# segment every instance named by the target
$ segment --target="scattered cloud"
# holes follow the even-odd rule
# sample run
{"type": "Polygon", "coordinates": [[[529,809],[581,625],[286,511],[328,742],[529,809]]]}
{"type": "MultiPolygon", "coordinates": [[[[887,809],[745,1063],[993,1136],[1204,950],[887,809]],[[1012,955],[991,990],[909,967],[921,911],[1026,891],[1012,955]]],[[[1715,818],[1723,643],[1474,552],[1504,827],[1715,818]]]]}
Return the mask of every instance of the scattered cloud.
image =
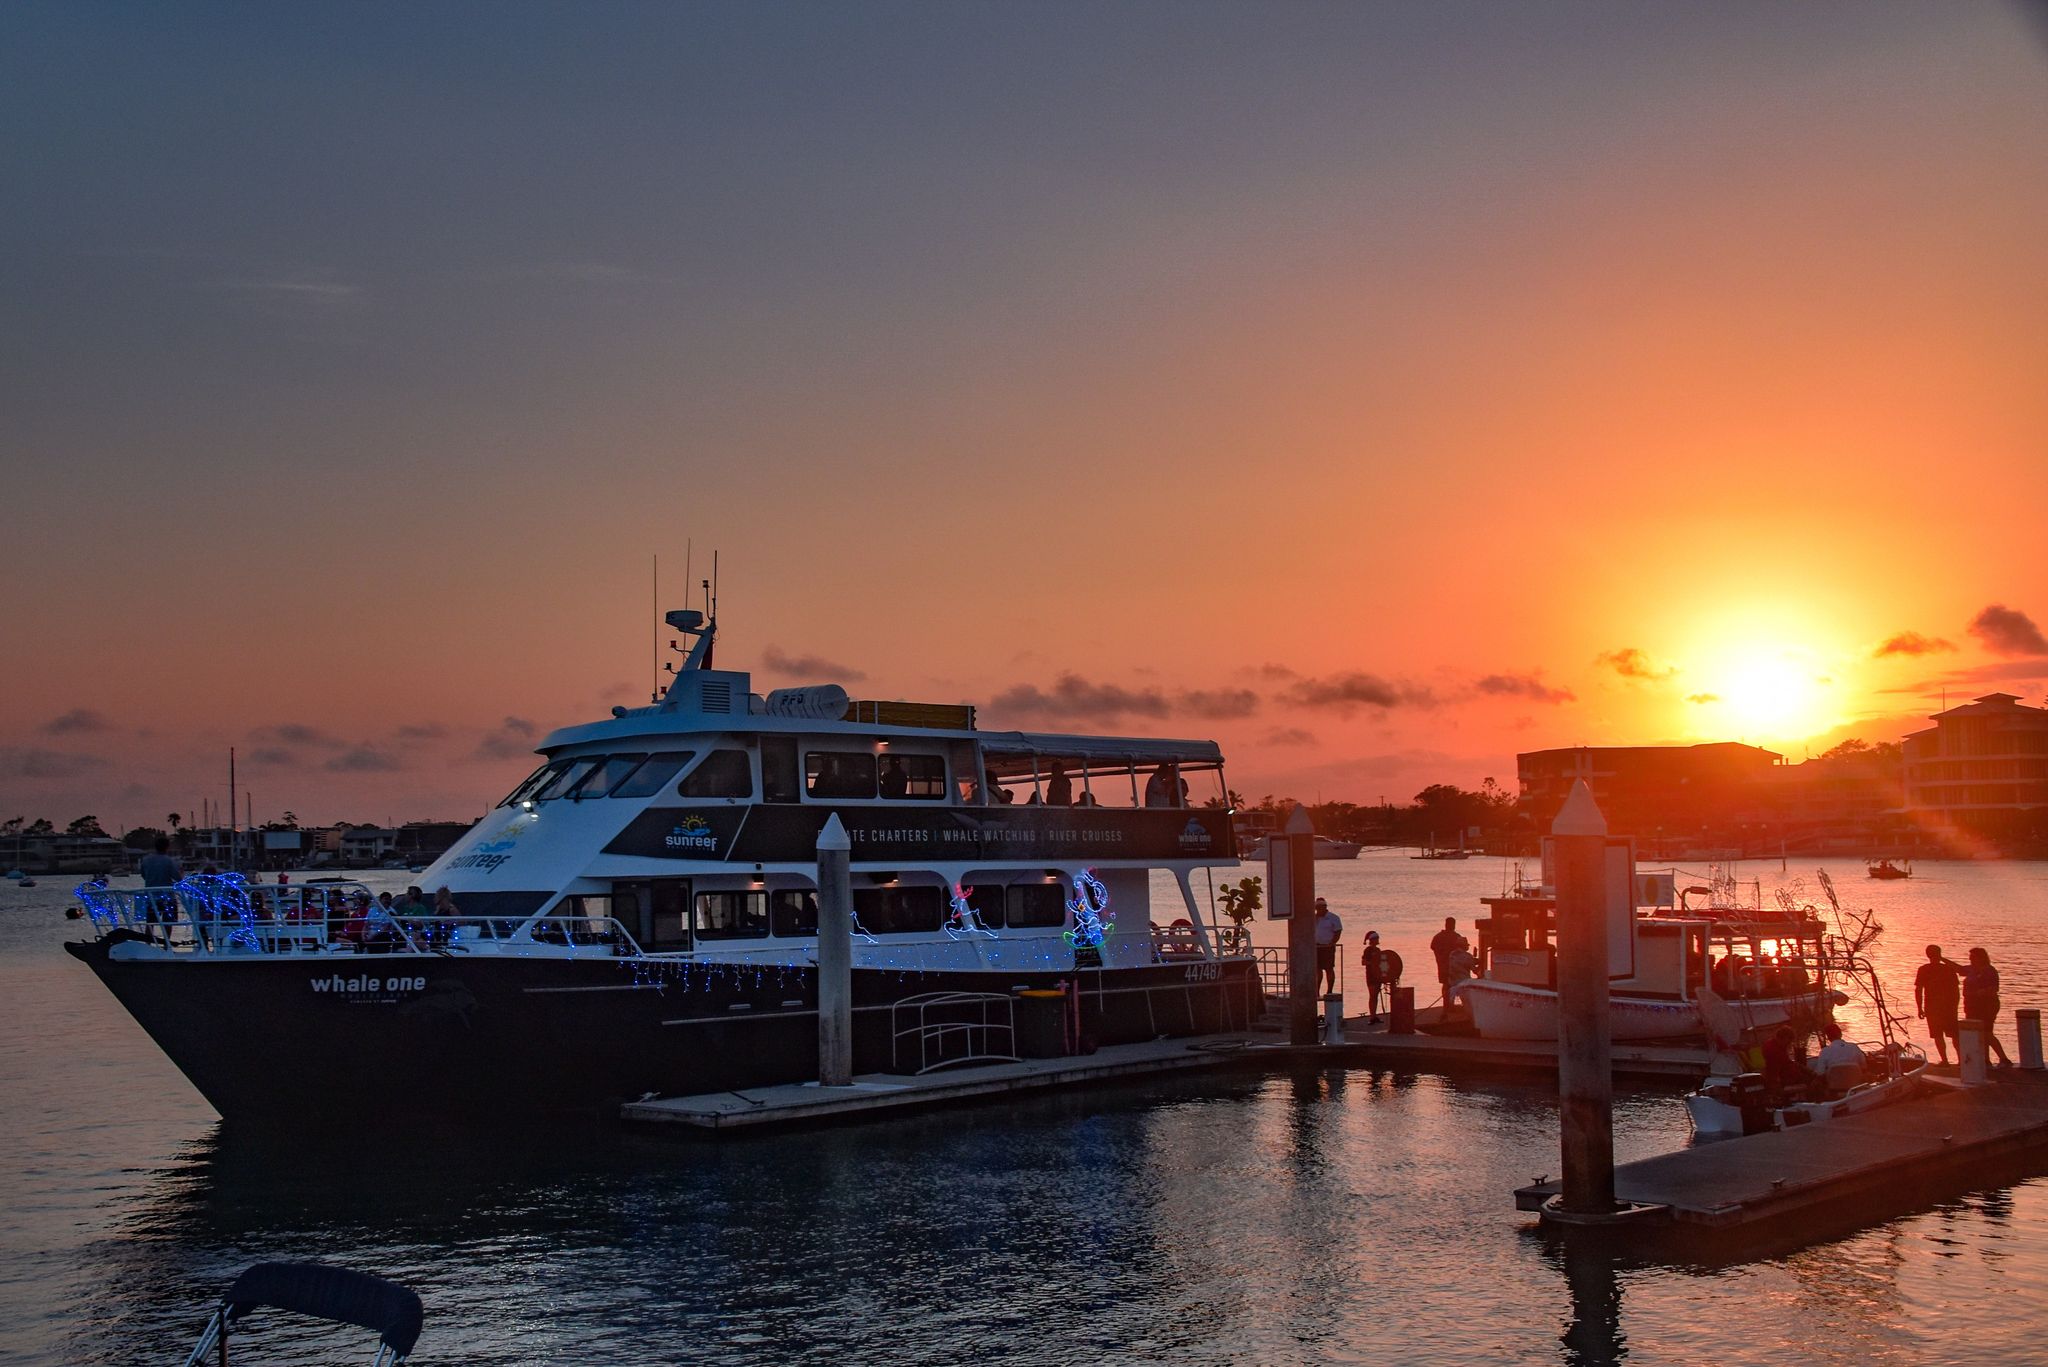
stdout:
{"type": "Polygon", "coordinates": [[[1668,680],[1677,674],[1676,667],[1660,665],[1639,648],[1628,647],[1603,653],[1596,657],[1595,663],[1613,669],[1615,673],[1625,678],[1652,682],[1668,680]]]}
{"type": "Polygon", "coordinates": [[[271,746],[260,746],[243,757],[243,763],[260,768],[288,768],[297,766],[302,762],[296,753],[281,747],[271,746]]]}
{"type": "Polygon", "coordinates": [[[1888,638],[1873,650],[1873,658],[1900,656],[1916,657],[1936,653],[1952,651],[1956,649],[1953,643],[1944,638],[1927,636],[1915,631],[1902,631],[1888,638]]]}
{"type": "Polygon", "coordinates": [[[1017,685],[998,694],[987,704],[991,711],[1024,716],[1038,715],[1076,719],[1111,719],[1127,715],[1164,717],[1172,710],[1163,692],[1152,688],[1132,690],[1115,685],[1090,682],[1072,673],[1060,674],[1050,692],[1031,684],[1017,685]]]}
{"type": "Polygon", "coordinates": [[[817,679],[827,678],[849,682],[866,681],[866,673],[854,667],[836,662],[817,655],[791,655],[770,644],[763,652],[762,661],[764,667],[779,674],[817,679]]]}
{"type": "Polygon", "coordinates": [[[1707,704],[1716,703],[1721,701],[1720,695],[1709,692],[1703,692],[1686,695],[1685,702],[1696,704],[1707,704]]]}
{"type": "Polygon", "coordinates": [[[1178,712],[1209,720],[1231,720],[1249,717],[1258,710],[1261,701],[1259,693],[1249,689],[1226,689],[1213,690],[1190,690],[1179,693],[1174,700],[1174,708],[1178,712]]]}
{"type": "Polygon", "coordinates": [[[102,714],[91,709],[77,708],[66,712],[44,724],[40,729],[43,733],[51,735],[84,734],[102,733],[113,729],[113,724],[102,714]]]}
{"type": "Polygon", "coordinates": [[[362,286],[329,278],[285,275],[221,279],[210,282],[210,288],[263,303],[322,311],[352,308],[364,302],[366,296],[362,286]]]}
{"type": "Polygon", "coordinates": [[[345,740],[304,723],[288,722],[260,728],[252,734],[252,740],[284,746],[319,748],[336,750],[346,748],[348,744],[345,740]]]}
{"type": "Polygon", "coordinates": [[[1408,682],[1390,680],[1375,674],[1353,671],[1320,678],[1301,678],[1290,685],[1284,693],[1288,700],[1305,707],[1324,707],[1345,710],[1361,706],[1389,709],[1405,706],[1426,708],[1436,706],[1439,700],[1429,687],[1408,682]]]}
{"type": "Polygon", "coordinates": [[[1520,697],[1542,703],[1563,703],[1575,700],[1575,695],[1567,688],[1551,686],[1542,681],[1538,670],[1522,674],[1490,674],[1476,680],[1475,687],[1481,694],[1520,697]]]}
{"type": "Polygon", "coordinates": [[[447,728],[441,723],[423,723],[402,725],[397,728],[396,735],[398,739],[408,741],[426,741],[442,739],[448,734],[447,728]]]}
{"type": "Polygon", "coordinates": [[[1265,678],[1284,681],[1299,678],[1298,672],[1287,666],[1275,663],[1266,663],[1259,666],[1255,672],[1265,678]]]}
{"type": "Polygon", "coordinates": [[[1993,604],[1983,609],[1969,624],[1969,629],[1989,651],[2001,655],[2048,656],[2048,638],[2025,612],[1998,604],[1993,604]]]}
{"type": "Polygon", "coordinates": [[[31,748],[0,748],[0,778],[32,780],[71,779],[105,767],[106,762],[99,757],[80,753],[31,748]]]}
{"type": "Polygon", "coordinates": [[[1273,728],[1264,738],[1264,744],[1275,746],[1302,746],[1311,745],[1316,742],[1316,737],[1312,732],[1296,727],[1273,728]]]}
{"type": "Polygon", "coordinates": [[[401,766],[396,759],[368,744],[350,746],[327,760],[323,767],[330,772],[388,772],[398,770],[401,766]]]}
{"type": "Polygon", "coordinates": [[[486,733],[481,740],[475,753],[477,759],[500,760],[530,756],[533,751],[533,742],[538,730],[536,724],[529,720],[514,716],[505,716],[497,727],[486,733]]]}

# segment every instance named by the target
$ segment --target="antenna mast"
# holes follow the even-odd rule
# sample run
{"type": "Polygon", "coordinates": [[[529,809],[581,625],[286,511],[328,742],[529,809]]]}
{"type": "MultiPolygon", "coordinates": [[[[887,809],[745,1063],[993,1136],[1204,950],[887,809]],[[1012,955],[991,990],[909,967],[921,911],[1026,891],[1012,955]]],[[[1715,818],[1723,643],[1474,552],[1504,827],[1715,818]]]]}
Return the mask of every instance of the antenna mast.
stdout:
{"type": "Polygon", "coordinates": [[[659,591],[659,558],[656,552],[652,557],[652,602],[653,606],[652,643],[653,690],[650,696],[650,703],[658,703],[660,699],[660,684],[661,668],[660,651],[661,615],[659,591]]]}

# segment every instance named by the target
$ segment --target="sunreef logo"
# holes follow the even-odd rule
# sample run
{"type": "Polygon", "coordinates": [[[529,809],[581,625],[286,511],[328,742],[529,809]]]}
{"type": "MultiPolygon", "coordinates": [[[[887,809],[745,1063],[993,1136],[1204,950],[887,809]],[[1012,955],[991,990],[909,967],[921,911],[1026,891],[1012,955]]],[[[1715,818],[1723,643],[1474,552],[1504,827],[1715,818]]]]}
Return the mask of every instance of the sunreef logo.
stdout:
{"type": "Polygon", "coordinates": [[[310,985],[313,993],[359,1002],[395,1002],[403,995],[423,992],[426,987],[426,978],[422,976],[396,975],[385,977],[363,975],[349,976],[337,973],[327,977],[310,979],[310,985]]]}
{"type": "Polygon", "coordinates": [[[706,820],[698,816],[687,816],[664,837],[664,845],[669,849],[698,850],[715,852],[717,848],[717,837],[706,820]]]}
{"type": "Polygon", "coordinates": [[[497,838],[474,846],[469,853],[450,861],[445,867],[449,869],[473,868],[485,872],[491,872],[508,861],[519,837],[525,829],[520,817],[514,817],[497,834],[497,838]]]}
{"type": "Polygon", "coordinates": [[[1183,849],[1204,850],[1211,846],[1212,838],[1207,828],[1197,818],[1190,818],[1177,839],[1179,844],[1183,849]]]}

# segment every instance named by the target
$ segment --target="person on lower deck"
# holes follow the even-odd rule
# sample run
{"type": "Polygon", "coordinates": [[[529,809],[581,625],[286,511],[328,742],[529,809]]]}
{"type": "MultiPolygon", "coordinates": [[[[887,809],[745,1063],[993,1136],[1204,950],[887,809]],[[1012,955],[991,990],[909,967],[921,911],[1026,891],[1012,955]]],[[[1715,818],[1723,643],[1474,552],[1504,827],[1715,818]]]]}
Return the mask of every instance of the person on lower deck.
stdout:
{"type": "Polygon", "coordinates": [[[1917,969],[1914,989],[1917,1015],[1925,1020],[1940,1063],[1948,1064],[1947,1043],[1955,1041],[1960,1059],[1960,1044],[1957,1038],[1957,1023],[1961,999],[1960,967],[1945,958],[1939,945],[1929,944],[1925,951],[1928,961],[1917,969]]]}
{"type": "Polygon", "coordinates": [[[1963,970],[1961,982],[1964,1019],[1984,1022],[1987,1049],[1996,1056],[1997,1066],[2012,1067],[2011,1060],[1996,1037],[1994,1023],[2000,1008],[2000,977],[1984,948],[1974,947],[1968,951],[1969,966],[1963,970]]]}
{"type": "Polygon", "coordinates": [[[1326,899],[1319,897],[1315,899],[1315,949],[1319,988],[1321,992],[1334,994],[1336,990],[1336,957],[1343,926],[1341,919],[1329,909],[1326,899]]]}
{"type": "Polygon", "coordinates": [[[1808,1074],[1794,1054],[1795,1036],[1790,1025],[1781,1025],[1762,1047],[1762,1070],[1766,1088],[1782,1101],[1793,1099],[1795,1094],[1803,1095],[1808,1074]]]}
{"type": "Polygon", "coordinates": [[[139,870],[143,880],[148,906],[147,918],[151,922],[168,926],[179,918],[174,888],[182,876],[180,864],[170,853],[170,839],[166,836],[158,836],[154,843],[154,852],[141,859],[139,870]]]}

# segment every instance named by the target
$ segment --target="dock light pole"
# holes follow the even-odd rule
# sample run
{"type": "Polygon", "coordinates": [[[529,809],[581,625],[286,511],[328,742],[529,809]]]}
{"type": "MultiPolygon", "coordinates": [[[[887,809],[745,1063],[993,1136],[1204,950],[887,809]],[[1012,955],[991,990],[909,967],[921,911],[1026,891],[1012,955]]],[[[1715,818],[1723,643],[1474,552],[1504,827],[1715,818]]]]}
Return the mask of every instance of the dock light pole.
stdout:
{"type": "Polygon", "coordinates": [[[1297,804],[1283,828],[1268,837],[1269,915],[1288,918],[1289,1041],[1294,1046],[1309,1046],[1317,1043],[1314,883],[1314,830],[1306,809],[1297,804]]]}
{"type": "Polygon", "coordinates": [[[1614,1211],[1610,995],[1605,882],[1607,824],[1583,778],[1575,782],[1552,827],[1555,875],[1562,1177],[1559,1207],[1565,1214],[1600,1215],[1614,1211]]]}
{"type": "Polygon", "coordinates": [[[819,899],[817,942],[818,1013],[818,1078],[820,1086],[843,1087],[852,1085],[851,992],[853,898],[850,868],[850,838],[836,813],[830,816],[817,840],[817,880],[819,899]]]}

